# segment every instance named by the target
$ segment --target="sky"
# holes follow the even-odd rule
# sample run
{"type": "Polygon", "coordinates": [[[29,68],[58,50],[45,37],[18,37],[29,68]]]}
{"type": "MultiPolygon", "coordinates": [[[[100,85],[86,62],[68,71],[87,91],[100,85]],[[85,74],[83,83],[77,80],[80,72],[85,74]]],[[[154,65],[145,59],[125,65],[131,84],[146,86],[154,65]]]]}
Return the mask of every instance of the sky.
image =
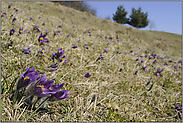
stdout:
{"type": "MultiPolygon", "coordinates": [[[[180,1],[87,1],[87,2],[89,5],[97,10],[97,16],[104,19],[106,16],[110,16],[110,18],[113,22],[113,19],[112,18],[116,11],[118,6],[120,5],[124,5],[123,6],[128,13],[126,17],[127,17],[128,19],[131,14],[132,8],[138,9],[140,6],[142,10],[142,12],[146,13],[147,11],[148,15],[148,18],[149,20],[154,22],[155,26],[155,28],[150,29],[152,30],[161,31],[178,34],[182,34],[182,2],[180,1]]],[[[140,29],[144,30],[150,30],[149,26],[140,29]]],[[[124,24],[127,25],[128,27],[128,24],[124,24]]]]}

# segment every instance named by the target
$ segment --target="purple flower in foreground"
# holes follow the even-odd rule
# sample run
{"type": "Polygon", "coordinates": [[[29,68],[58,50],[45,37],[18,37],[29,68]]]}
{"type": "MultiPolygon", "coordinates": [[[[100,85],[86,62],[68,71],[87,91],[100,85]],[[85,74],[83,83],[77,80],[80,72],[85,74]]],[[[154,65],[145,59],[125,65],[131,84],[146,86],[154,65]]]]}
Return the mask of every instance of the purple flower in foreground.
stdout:
{"type": "Polygon", "coordinates": [[[69,90],[63,90],[56,92],[56,93],[51,95],[51,98],[50,96],[48,101],[52,101],[50,102],[62,100],[68,97],[69,97],[70,93],[69,92],[68,94],[69,90]]]}
{"type": "Polygon", "coordinates": [[[13,17],[12,23],[16,21],[18,19],[14,18],[13,17]]]}
{"type": "Polygon", "coordinates": [[[58,52],[56,53],[51,53],[53,54],[53,58],[54,56],[57,60],[60,56],[62,58],[63,55],[65,50],[62,50],[62,48],[58,48],[58,52]]]}
{"type": "Polygon", "coordinates": [[[11,8],[11,5],[8,5],[8,8],[11,8]]]}
{"type": "Polygon", "coordinates": [[[74,49],[78,47],[75,45],[71,47],[74,48],[74,49]]]}
{"type": "Polygon", "coordinates": [[[83,47],[87,49],[89,49],[88,45],[86,43],[83,47]]]}
{"type": "Polygon", "coordinates": [[[34,26],[33,29],[33,31],[35,31],[39,33],[40,31],[38,27],[39,26],[34,26]]]}
{"type": "Polygon", "coordinates": [[[30,49],[29,51],[30,47],[26,48],[22,48],[22,52],[26,54],[29,54],[29,56],[31,52],[30,49]]]}
{"type": "Polygon", "coordinates": [[[161,75],[162,76],[161,72],[164,71],[159,68],[157,68],[157,72],[155,74],[159,79],[161,75]]]}
{"type": "Polygon", "coordinates": [[[97,61],[101,59],[102,60],[104,60],[104,58],[101,53],[100,56],[95,60],[97,61]]]}
{"type": "Polygon", "coordinates": [[[103,51],[106,53],[109,51],[106,49],[103,51]]]}
{"type": "Polygon", "coordinates": [[[50,88],[52,85],[55,79],[49,80],[48,78],[46,81],[46,75],[45,73],[43,77],[42,74],[40,78],[39,76],[40,81],[37,83],[35,85],[33,89],[34,93],[33,95],[40,97],[51,96],[51,94],[55,94],[56,92],[50,88]]]}
{"type": "Polygon", "coordinates": [[[24,74],[20,74],[20,76],[21,76],[17,82],[17,85],[16,90],[18,90],[25,87],[31,83],[32,82],[36,80],[39,75],[38,76],[39,72],[40,71],[36,72],[35,69],[35,67],[33,67],[30,71],[30,68],[26,68],[26,72],[24,74]]]}
{"type": "Polygon", "coordinates": [[[153,63],[157,63],[156,59],[155,61],[154,59],[153,63]]]}
{"type": "Polygon", "coordinates": [[[45,33],[45,35],[41,35],[43,34],[41,33],[38,39],[39,42],[49,43],[49,41],[46,37],[45,39],[46,35],[45,33]]]}
{"type": "Polygon", "coordinates": [[[178,70],[177,66],[174,66],[174,71],[178,71],[178,70]]]}
{"type": "Polygon", "coordinates": [[[40,54],[39,56],[43,56],[41,55],[45,56],[44,51],[45,53],[45,50],[42,46],[42,49],[37,52],[37,55],[40,54]]]}
{"type": "Polygon", "coordinates": [[[25,29],[23,32],[23,28],[20,28],[19,30],[19,34],[22,34],[27,31],[25,29]]]}
{"type": "Polygon", "coordinates": [[[179,107],[179,106],[176,102],[175,104],[175,109],[178,109],[179,107]]]}
{"type": "Polygon", "coordinates": [[[86,78],[89,78],[91,76],[88,71],[85,75],[86,78]]]}
{"type": "Polygon", "coordinates": [[[139,70],[135,71],[135,75],[137,75],[138,71],[139,70]]]}
{"type": "Polygon", "coordinates": [[[15,32],[15,30],[13,29],[11,29],[9,34],[10,36],[14,34],[15,32]]]}
{"type": "Polygon", "coordinates": [[[59,63],[55,63],[55,64],[48,66],[48,68],[54,68],[58,67],[57,64],[59,63]]]}
{"type": "Polygon", "coordinates": [[[6,17],[6,13],[1,13],[1,17],[6,17]]]}

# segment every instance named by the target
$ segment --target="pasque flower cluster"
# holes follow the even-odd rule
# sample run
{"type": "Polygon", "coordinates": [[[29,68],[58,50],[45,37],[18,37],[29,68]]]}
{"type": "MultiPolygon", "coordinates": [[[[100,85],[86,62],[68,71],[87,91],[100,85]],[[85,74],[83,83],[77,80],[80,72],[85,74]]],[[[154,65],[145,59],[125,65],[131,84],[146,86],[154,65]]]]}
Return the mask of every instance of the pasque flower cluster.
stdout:
{"type": "Polygon", "coordinates": [[[39,76],[39,71],[36,72],[34,66],[32,69],[28,68],[27,68],[25,73],[24,74],[20,74],[21,77],[19,78],[17,82],[16,91],[14,95],[14,100],[16,100],[18,95],[18,93],[19,91],[24,89],[25,91],[25,95],[26,99],[25,102],[29,105],[33,104],[32,103],[32,100],[34,96],[37,96],[40,100],[43,97],[47,97],[48,101],[54,102],[52,101],[58,101],[66,98],[70,95],[69,90],[61,90],[61,89],[64,85],[64,83],[60,84],[54,85],[53,84],[55,80],[56,79],[48,80],[50,79],[46,79],[46,74],[42,75],[39,76]]]}

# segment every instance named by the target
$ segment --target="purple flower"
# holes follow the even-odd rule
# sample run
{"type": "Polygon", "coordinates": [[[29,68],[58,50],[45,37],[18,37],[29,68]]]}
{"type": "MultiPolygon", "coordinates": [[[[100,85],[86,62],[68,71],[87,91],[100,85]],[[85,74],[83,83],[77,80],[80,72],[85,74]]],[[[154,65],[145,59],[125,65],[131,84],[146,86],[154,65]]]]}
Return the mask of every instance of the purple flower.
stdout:
{"type": "Polygon", "coordinates": [[[137,57],[136,61],[140,60],[138,59],[137,57]]]}
{"type": "Polygon", "coordinates": [[[89,49],[88,45],[86,43],[83,47],[87,49],[89,49]]]}
{"type": "Polygon", "coordinates": [[[13,17],[12,23],[16,21],[18,19],[14,18],[13,17]]]}
{"type": "Polygon", "coordinates": [[[46,75],[45,73],[43,77],[42,74],[40,78],[39,76],[40,81],[39,82],[35,84],[34,89],[33,88],[34,94],[33,95],[40,97],[51,96],[51,94],[55,94],[56,92],[50,88],[52,85],[55,79],[49,80],[48,78],[46,81],[46,75]]]}
{"type": "Polygon", "coordinates": [[[45,24],[46,23],[42,23],[43,27],[45,24]]]}
{"type": "Polygon", "coordinates": [[[137,75],[138,71],[139,70],[135,71],[135,75],[137,75]]]}
{"type": "Polygon", "coordinates": [[[154,59],[153,63],[157,63],[156,59],[155,61],[154,59]]]}
{"type": "Polygon", "coordinates": [[[59,63],[55,63],[55,64],[48,66],[48,68],[54,68],[58,67],[57,64],[59,63]]]}
{"type": "Polygon", "coordinates": [[[32,20],[32,17],[30,17],[30,20],[32,20]]]}
{"type": "Polygon", "coordinates": [[[164,65],[168,65],[165,61],[164,65]]]}
{"type": "Polygon", "coordinates": [[[8,8],[11,8],[11,5],[8,5],[8,8]]]}
{"type": "Polygon", "coordinates": [[[65,55],[63,56],[61,56],[61,58],[60,62],[64,61],[64,63],[68,62],[66,59],[65,55]]]}
{"type": "Polygon", "coordinates": [[[106,49],[103,51],[106,53],[109,51],[106,49]]]}
{"type": "Polygon", "coordinates": [[[133,53],[133,50],[129,51],[132,53],[133,53]]]}
{"type": "Polygon", "coordinates": [[[80,40],[78,40],[78,43],[80,43],[80,40]]]}
{"type": "Polygon", "coordinates": [[[48,101],[52,101],[50,102],[62,100],[68,97],[69,97],[70,93],[69,92],[68,94],[69,90],[63,90],[56,92],[56,93],[51,95],[51,98],[50,96],[48,101]]]}
{"type": "Polygon", "coordinates": [[[144,63],[144,60],[141,60],[141,63],[144,63]]]}
{"type": "Polygon", "coordinates": [[[11,29],[9,34],[10,36],[14,34],[15,32],[15,30],[13,29],[11,29]]]}
{"type": "Polygon", "coordinates": [[[179,105],[175,103],[175,109],[178,109],[179,107],[179,105]]]}
{"type": "Polygon", "coordinates": [[[62,25],[57,26],[60,28],[62,28],[62,25]]]}
{"type": "Polygon", "coordinates": [[[143,69],[146,73],[147,69],[147,66],[143,67],[143,69]]]}
{"type": "Polygon", "coordinates": [[[145,59],[147,56],[147,54],[145,54],[145,59]]]}
{"type": "Polygon", "coordinates": [[[53,54],[53,58],[54,56],[57,60],[58,58],[63,56],[65,50],[62,50],[62,48],[58,48],[58,52],[56,53],[51,53],[53,54]]]}
{"type": "Polygon", "coordinates": [[[159,79],[161,75],[162,76],[161,72],[164,71],[159,68],[157,68],[157,72],[155,74],[159,79]]]}
{"type": "Polygon", "coordinates": [[[174,71],[178,71],[178,70],[177,66],[174,66],[174,71]]]}
{"type": "Polygon", "coordinates": [[[22,34],[27,31],[25,29],[23,32],[23,28],[20,28],[19,30],[19,34],[22,34]]]}
{"type": "Polygon", "coordinates": [[[6,17],[6,13],[1,13],[1,17],[6,17]]]}
{"type": "Polygon", "coordinates": [[[70,34],[66,37],[72,37],[72,35],[70,34]]]}
{"type": "Polygon", "coordinates": [[[38,51],[38,54],[41,54],[42,57],[42,55],[45,56],[44,51],[45,53],[45,50],[42,46],[42,49],[38,51]]]}
{"type": "Polygon", "coordinates": [[[177,63],[181,63],[182,66],[182,60],[178,60],[180,61],[177,63]]]}
{"type": "Polygon", "coordinates": [[[75,45],[71,47],[74,48],[74,49],[78,47],[75,45]]]}
{"type": "Polygon", "coordinates": [[[112,40],[112,37],[109,36],[108,39],[112,40]]]}
{"type": "Polygon", "coordinates": [[[35,69],[35,67],[33,67],[30,71],[30,68],[26,68],[26,72],[24,74],[20,74],[20,76],[21,76],[17,82],[17,86],[16,90],[18,90],[25,87],[31,83],[32,82],[36,80],[39,75],[38,76],[39,72],[40,71],[36,72],[35,69]]]}
{"type": "Polygon", "coordinates": [[[29,56],[31,52],[30,49],[29,51],[30,47],[26,48],[22,48],[22,52],[26,54],[29,54],[29,56]]]}
{"type": "Polygon", "coordinates": [[[95,60],[97,61],[101,59],[102,60],[104,60],[104,58],[101,53],[100,56],[95,60]]]}
{"type": "Polygon", "coordinates": [[[11,14],[11,17],[13,17],[13,14],[11,14]]]}
{"type": "Polygon", "coordinates": [[[45,33],[45,35],[41,35],[43,34],[41,33],[38,39],[39,42],[49,43],[49,41],[46,37],[45,39],[46,35],[45,33]]]}
{"type": "Polygon", "coordinates": [[[85,75],[86,78],[89,78],[91,76],[88,71],[85,75]]]}
{"type": "Polygon", "coordinates": [[[34,26],[33,28],[33,32],[35,29],[37,33],[38,32],[39,34],[40,31],[38,27],[39,26],[34,26]]]}

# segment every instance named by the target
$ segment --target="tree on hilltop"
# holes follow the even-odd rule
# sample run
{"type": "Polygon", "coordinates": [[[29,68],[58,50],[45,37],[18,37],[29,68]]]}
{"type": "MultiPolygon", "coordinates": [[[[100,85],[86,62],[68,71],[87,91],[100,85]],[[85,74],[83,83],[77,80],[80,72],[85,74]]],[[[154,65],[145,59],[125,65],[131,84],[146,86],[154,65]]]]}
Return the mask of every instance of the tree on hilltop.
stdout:
{"type": "Polygon", "coordinates": [[[142,12],[141,7],[139,7],[137,11],[135,8],[132,8],[132,12],[129,19],[128,24],[134,27],[139,28],[143,28],[147,26],[149,22],[148,21],[147,16],[148,18],[148,13],[146,12],[147,13],[142,12]]]}
{"type": "Polygon", "coordinates": [[[127,12],[127,10],[126,12],[122,5],[121,5],[117,7],[117,11],[116,11],[114,15],[113,13],[113,20],[118,23],[121,24],[126,24],[128,22],[128,18],[126,18],[127,12]]]}

